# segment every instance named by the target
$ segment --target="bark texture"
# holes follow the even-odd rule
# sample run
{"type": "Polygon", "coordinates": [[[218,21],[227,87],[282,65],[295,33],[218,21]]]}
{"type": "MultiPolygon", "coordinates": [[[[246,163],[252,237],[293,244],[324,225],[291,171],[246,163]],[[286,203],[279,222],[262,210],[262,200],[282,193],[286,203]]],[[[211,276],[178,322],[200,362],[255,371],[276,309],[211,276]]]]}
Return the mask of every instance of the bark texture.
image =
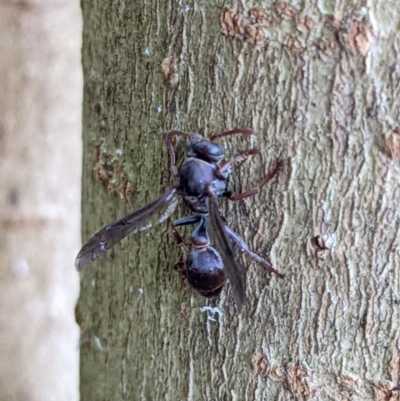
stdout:
{"type": "Polygon", "coordinates": [[[73,1],[0,1],[0,282],[0,401],[75,401],[79,399],[78,386],[78,362],[79,330],[74,318],[74,308],[78,295],[79,279],[73,269],[74,255],[79,245],[80,211],[80,184],[82,75],[80,62],[81,28],[81,15],[78,2],[73,1]]]}
{"type": "Polygon", "coordinates": [[[259,195],[238,205],[220,202],[229,224],[258,252],[269,256],[274,266],[287,275],[283,281],[267,275],[260,266],[243,257],[247,272],[247,302],[240,316],[235,310],[229,283],[213,306],[219,307],[220,314],[202,313],[199,308],[208,302],[183,286],[173,266],[179,256],[165,225],[123,241],[83,274],[82,293],[76,314],[82,330],[81,365],[81,391],[83,400],[396,400],[399,383],[399,216],[396,205],[400,194],[399,50],[400,11],[397,4],[377,1],[318,2],[260,3],[249,1],[239,4],[207,0],[193,2],[144,0],[135,3],[83,0],[84,36],[83,54],[85,87],[84,113],[83,238],[87,239],[96,229],[149,200],[169,184],[166,154],[160,137],[161,131],[175,129],[211,134],[235,127],[253,127],[259,134],[252,139],[228,138],[224,141],[229,155],[249,146],[261,149],[261,157],[234,170],[231,186],[236,192],[254,186],[280,156],[286,161],[283,173],[259,195]]]}

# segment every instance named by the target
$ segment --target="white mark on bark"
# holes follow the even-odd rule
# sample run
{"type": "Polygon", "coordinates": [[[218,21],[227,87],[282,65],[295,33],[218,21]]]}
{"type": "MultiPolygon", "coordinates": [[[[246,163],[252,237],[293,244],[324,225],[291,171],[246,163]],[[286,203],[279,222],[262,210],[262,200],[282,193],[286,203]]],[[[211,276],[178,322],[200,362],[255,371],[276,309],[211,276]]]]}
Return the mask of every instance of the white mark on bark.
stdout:
{"type": "Polygon", "coordinates": [[[93,339],[93,346],[94,346],[96,350],[103,351],[103,350],[100,339],[96,336],[94,336],[93,339]]]}
{"type": "MultiPolygon", "coordinates": [[[[221,316],[222,318],[223,314],[218,307],[211,307],[207,306],[199,308],[201,313],[202,312],[208,312],[214,315],[221,316]]],[[[218,321],[214,318],[208,315],[207,318],[206,325],[207,333],[210,333],[211,329],[210,323],[214,323],[218,321]]]]}
{"type": "Polygon", "coordinates": [[[219,308],[217,307],[213,307],[205,306],[200,308],[199,308],[201,312],[205,312],[208,311],[212,314],[215,314],[219,316],[223,316],[223,314],[219,308]]]}

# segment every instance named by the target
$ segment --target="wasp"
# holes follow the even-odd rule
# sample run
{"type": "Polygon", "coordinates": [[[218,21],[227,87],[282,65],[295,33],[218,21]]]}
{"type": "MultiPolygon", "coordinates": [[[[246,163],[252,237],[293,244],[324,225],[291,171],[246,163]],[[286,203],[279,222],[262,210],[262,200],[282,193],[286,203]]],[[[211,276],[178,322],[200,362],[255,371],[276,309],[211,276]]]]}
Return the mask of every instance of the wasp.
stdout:
{"type": "Polygon", "coordinates": [[[233,243],[272,273],[281,278],[285,277],[266,260],[250,250],[244,240],[227,225],[219,210],[217,198],[226,198],[232,201],[238,201],[257,194],[279,171],[284,163],[279,159],[275,167],[257,187],[236,195],[227,190],[227,181],[233,165],[243,161],[260,152],[255,149],[249,149],[226,161],[224,148],[214,140],[233,134],[252,135],[255,131],[245,128],[238,128],[233,130],[217,134],[208,139],[197,133],[187,133],[179,131],[173,131],[163,134],[163,139],[168,151],[170,162],[170,171],[174,179],[174,184],[161,195],[124,217],[104,227],[92,236],[78,253],[75,263],[78,272],[128,235],[145,230],[168,219],[175,210],[180,196],[193,215],[176,220],[173,224],[175,234],[176,227],[197,224],[191,236],[191,249],[186,258],[186,276],[190,285],[202,295],[206,297],[214,297],[220,293],[227,277],[231,284],[236,305],[240,312],[245,301],[246,285],[245,270],[235,255],[233,243]],[[176,166],[175,153],[171,140],[172,136],[187,136],[184,161],[178,170],[176,166]],[[211,227],[218,251],[211,246],[208,231],[208,223],[211,227]]]}

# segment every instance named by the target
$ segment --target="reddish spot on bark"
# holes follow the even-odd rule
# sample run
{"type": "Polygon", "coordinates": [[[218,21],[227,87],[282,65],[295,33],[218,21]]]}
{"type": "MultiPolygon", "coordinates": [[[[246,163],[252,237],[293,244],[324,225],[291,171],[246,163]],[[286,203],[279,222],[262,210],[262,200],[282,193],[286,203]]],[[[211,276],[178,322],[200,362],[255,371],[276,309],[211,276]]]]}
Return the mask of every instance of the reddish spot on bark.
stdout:
{"type": "Polygon", "coordinates": [[[246,36],[250,43],[256,46],[262,46],[268,42],[268,32],[264,26],[257,24],[251,24],[246,27],[246,36]]]}
{"type": "Polygon", "coordinates": [[[386,144],[387,152],[392,159],[400,159],[400,130],[396,130],[389,135],[386,140],[386,144]]]}
{"type": "Polygon", "coordinates": [[[175,58],[172,56],[170,56],[163,60],[161,67],[164,78],[165,83],[171,86],[175,86],[178,82],[178,70],[175,58]]]}
{"type": "Polygon", "coordinates": [[[381,381],[376,384],[372,385],[375,393],[375,399],[378,401],[397,401],[399,400],[400,392],[399,393],[400,388],[396,387],[393,387],[392,383],[384,381],[381,381]]]}
{"type": "Polygon", "coordinates": [[[101,183],[106,189],[108,187],[109,181],[112,175],[113,169],[112,164],[104,160],[101,150],[101,146],[97,145],[94,149],[93,166],[93,170],[95,179],[101,183]]]}
{"type": "Polygon", "coordinates": [[[275,5],[276,11],[277,13],[282,19],[289,20],[293,19],[297,14],[297,10],[295,7],[288,3],[284,2],[280,2],[275,5]]]}
{"type": "Polygon", "coordinates": [[[270,26],[273,22],[273,19],[266,9],[262,7],[254,7],[249,10],[249,15],[251,23],[255,24],[259,24],[262,26],[266,27],[270,26]]]}
{"type": "Polygon", "coordinates": [[[293,54],[297,54],[295,55],[302,54],[305,50],[305,48],[297,37],[293,36],[291,36],[287,38],[285,45],[288,50],[293,54]]]}
{"type": "Polygon", "coordinates": [[[312,380],[307,371],[300,365],[293,364],[288,367],[287,372],[289,383],[294,394],[303,399],[307,400],[312,398],[315,396],[316,390],[312,384],[312,380]]]}
{"type": "Polygon", "coordinates": [[[251,362],[252,367],[254,372],[259,375],[264,377],[268,375],[270,372],[271,368],[269,363],[265,355],[264,354],[259,352],[252,357],[251,362]]]}
{"type": "Polygon", "coordinates": [[[233,6],[228,9],[224,9],[220,17],[220,20],[223,33],[228,36],[236,37],[240,37],[244,35],[246,27],[249,22],[247,18],[243,15],[239,9],[238,2],[235,2],[233,6]]]}
{"type": "Polygon", "coordinates": [[[358,387],[358,383],[357,380],[354,379],[349,376],[339,375],[338,374],[337,379],[338,383],[342,386],[346,388],[348,390],[353,390],[357,388],[358,387]]]}
{"type": "Polygon", "coordinates": [[[268,28],[272,23],[272,18],[263,7],[254,7],[246,14],[240,9],[238,3],[236,2],[231,8],[223,10],[220,19],[222,31],[225,35],[237,38],[245,38],[256,47],[263,47],[268,42],[269,38],[268,28]]]}
{"type": "Polygon", "coordinates": [[[371,27],[366,22],[362,21],[357,21],[353,20],[348,23],[348,28],[347,35],[345,41],[345,46],[353,53],[358,53],[364,56],[366,56],[371,46],[374,41],[374,36],[371,27]]]}
{"type": "Polygon", "coordinates": [[[307,16],[302,16],[299,20],[297,27],[302,33],[307,34],[312,30],[313,30],[316,24],[314,20],[311,18],[307,16]]]}

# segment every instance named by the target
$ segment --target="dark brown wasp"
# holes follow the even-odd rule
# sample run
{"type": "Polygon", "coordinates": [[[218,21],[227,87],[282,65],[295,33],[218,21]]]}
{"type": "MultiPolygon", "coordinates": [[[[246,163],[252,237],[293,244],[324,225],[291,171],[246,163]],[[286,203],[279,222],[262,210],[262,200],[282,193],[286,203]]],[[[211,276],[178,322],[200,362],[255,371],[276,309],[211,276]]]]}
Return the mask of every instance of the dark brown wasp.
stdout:
{"type": "Polygon", "coordinates": [[[271,272],[282,278],[282,274],[275,270],[269,262],[250,250],[240,236],[227,226],[219,210],[216,198],[224,197],[235,202],[256,194],[280,169],[283,162],[279,161],[273,171],[267,175],[258,187],[236,195],[226,189],[226,184],[233,164],[246,160],[249,156],[259,153],[254,149],[250,149],[224,162],[224,148],[213,140],[221,137],[236,134],[252,135],[253,131],[249,129],[236,129],[215,135],[208,139],[197,133],[187,133],[176,131],[163,134],[163,139],[168,149],[170,161],[170,170],[174,178],[174,185],[163,194],[121,219],[104,227],[90,238],[77,255],[75,266],[79,271],[100,256],[130,233],[136,233],[150,228],[153,224],[162,222],[169,218],[176,208],[179,194],[183,197],[185,203],[195,215],[182,218],[174,222],[174,227],[197,224],[191,236],[192,248],[186,259],[186,276],[192,287],[205,297],[213,297],[220,293],[227,277],[231,283],[237,308],[240,310],[245,300],[245,285],[246,281],[245,270],[235,256],[232,242],[251,257],[264,266],[271,272]],[[183,135],[188,137],[184,161],[178,171],[175,163],[175,154],[170,137],[175,135],[183,135]],[[219,252],[211,247],[207,229],[209,221],[219,252]]]}

